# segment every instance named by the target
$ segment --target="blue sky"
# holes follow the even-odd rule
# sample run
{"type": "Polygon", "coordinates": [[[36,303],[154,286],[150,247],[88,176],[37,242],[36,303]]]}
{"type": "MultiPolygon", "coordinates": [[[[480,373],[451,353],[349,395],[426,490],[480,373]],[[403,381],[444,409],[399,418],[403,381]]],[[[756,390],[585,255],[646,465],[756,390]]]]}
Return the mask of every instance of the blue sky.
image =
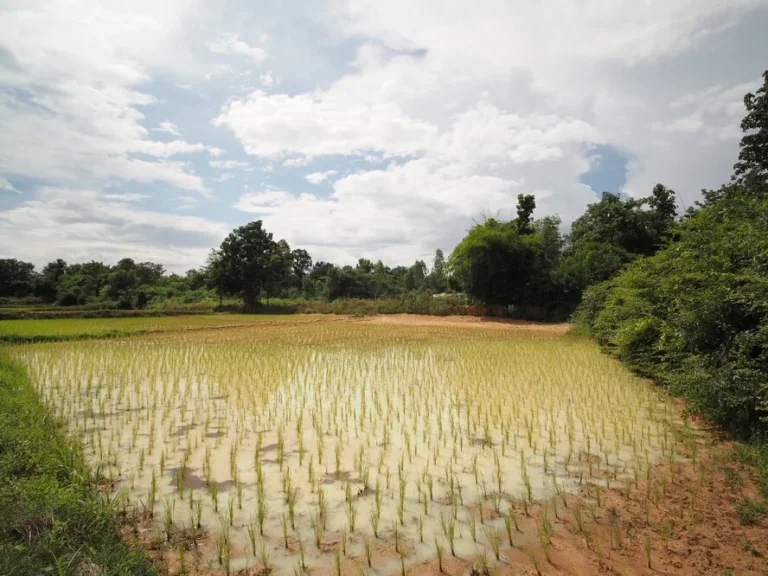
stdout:
{"type": "Polygon", "coordinates": [[[519,192],[537,196],[537,215],[559,214],[564,228],[605,190],[636,196],[648,194],[657,181],[671,186],[689,206],[703,189],[727,181],[737,154],[743,94],[758,87],[768,51],[768,3],[762,0],[599,1],[544,0],[540,2],[409,0],[306,1],[120,0],[8,0],[0,6],[0,257],[16,257],[42,264],[57,257],[73,262],[95,259],[114,262],[123,257],[159,261],[175,272],[198,266],[232,228],[260,217],[273,234],[309,251],[314,258],[348,264],[363,256],[395,265],[429,258],[437,247],[449,252],[467,229],[485,213],[511,217],[519,192]]]}

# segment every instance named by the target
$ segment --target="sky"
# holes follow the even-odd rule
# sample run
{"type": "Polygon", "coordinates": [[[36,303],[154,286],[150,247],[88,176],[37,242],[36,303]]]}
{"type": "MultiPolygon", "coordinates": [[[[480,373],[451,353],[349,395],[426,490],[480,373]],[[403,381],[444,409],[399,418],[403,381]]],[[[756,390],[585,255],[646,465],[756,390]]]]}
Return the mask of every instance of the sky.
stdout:
{"type": "Polygon", "coordinates": [[[438,247],[449,253],[470,227],[488,216],[513,218],[518,193],[536,195],[536,216],[559,214],[564,229],[605,191],[645,197],[658,181],[677,191],[681,205],[690,206],[705,189],[727,182],[738,153],[744,94],[755,90],[768,63],[768,0],[478,0],[131,0],[4,0],[0,5],[0,256],[33,261],[39,268],[50,260],[115,262],[124,257],[159,262],[175,273],[198,267],[232,229],[258,218],[277,237],[308,250],[314,259],[346,264],[363,257],[395,265],[430,259],[438,247]]]}

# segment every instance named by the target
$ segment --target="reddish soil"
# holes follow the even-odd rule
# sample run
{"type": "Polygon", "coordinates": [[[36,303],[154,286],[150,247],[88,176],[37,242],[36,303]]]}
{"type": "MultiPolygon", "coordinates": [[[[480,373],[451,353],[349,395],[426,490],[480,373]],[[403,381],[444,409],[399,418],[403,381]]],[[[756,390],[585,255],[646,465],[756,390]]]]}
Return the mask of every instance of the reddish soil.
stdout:
{"type": "Polygon", "coordinates": [[[572,325],[563,323],[559,324],[545,324],[521,320],[502,318],[470,316],[437,316],[406,314],[394,314],[392,315],[379,315],[365,318],[361,321],[373,324],[387,324],[433,326],[442,326],[484,328],[503,330],[521,330],[551,333],[555,335],[565,334],[572,325]]]}

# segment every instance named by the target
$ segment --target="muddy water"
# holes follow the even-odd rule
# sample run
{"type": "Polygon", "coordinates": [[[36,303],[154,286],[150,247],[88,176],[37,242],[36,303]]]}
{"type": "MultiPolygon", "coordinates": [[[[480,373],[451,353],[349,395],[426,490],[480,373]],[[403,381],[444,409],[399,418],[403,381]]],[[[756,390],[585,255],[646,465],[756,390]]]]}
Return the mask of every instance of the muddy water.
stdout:
{"type": "MultiPolygon", "coordinates": [[[[247,528],[257,534],[256,549],[269,549],[271,565],[289,572],[297,560],[301,540],[308,566],[325,570],[334,564],[332,550],[346,534],[348,554],[363,555],[365,537],[376,541],[386,552],[378,555],[376,569],[382,573],[399,572],[399,560],[394,552],[395,534],[408,564],[434,555],[436,538],[450,554],[449,530],[453,524],[455,552],[469,557],[488,545],[485,527],[504,531],[503,515],[527,502],[574,490],[584,483],[621,485],[643,475],[649,464],[670,456],[675,442],[673,413],[656,392],[585,342],[556,338],[508,340],[489,330],[488,338],[419,340],[408,344],[338,339],[316,345],[224,344],[145,340],[71,343],[17,348],[15,352],[27,365],[43,396],[84,440],[91,461],[140,507],[154,503],[159,532],[170,513],[176,530],[199,524],[217,540],[229,537],[233,570],[258,563],[247,528]],[[258,519],[260,493],[266,510],[261,537],[258,519]],[[373,525],[378,502],[377,540],[373,525]],[[290,547],[285,549],[284,522],[290,547]]],[[[214,551],[207,562],[220,566],[214,551]]]]}

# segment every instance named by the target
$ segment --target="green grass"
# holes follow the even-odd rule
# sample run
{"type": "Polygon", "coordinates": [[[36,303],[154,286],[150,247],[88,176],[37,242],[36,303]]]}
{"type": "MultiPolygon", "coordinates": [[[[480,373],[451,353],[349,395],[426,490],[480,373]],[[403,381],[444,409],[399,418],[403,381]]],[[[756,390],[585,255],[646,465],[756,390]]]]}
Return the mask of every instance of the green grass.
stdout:
{"type": "Polygon", "coordinates": [[[99,338],[122,337],[153,332],[174,331],[221,326],[253,325],[263,322],[302,321],[295,316],[279,315],[212,314],[206,315],[142,317],[120,318],[70,318],[33,320],[29,319],[19,320],[0,320],[0,343],[24,343],[99,338]]]}
{"type": "Polygon", "coordinates": [[[0,349],[0,574],[5,576],[54,574],[62,575],[94,573],[114,575],[149,575],[155,573],[143,552],[131,548],[121,541],[114,523],[114,511],[107,500],[98,494],[94,477],[85,464],[81,446],[67,437],[63,427],[42,404],[20,364],[10,360],[4,351],[0,349]]]}
{"type": "Polygon", "coordinates": [[[757,438],[748,443],[737,444],[735,453],[737,459],[743,463],[753,467],[758,471],[760,488],[764,498],[768,500],[768,438],[757,438]]]}

